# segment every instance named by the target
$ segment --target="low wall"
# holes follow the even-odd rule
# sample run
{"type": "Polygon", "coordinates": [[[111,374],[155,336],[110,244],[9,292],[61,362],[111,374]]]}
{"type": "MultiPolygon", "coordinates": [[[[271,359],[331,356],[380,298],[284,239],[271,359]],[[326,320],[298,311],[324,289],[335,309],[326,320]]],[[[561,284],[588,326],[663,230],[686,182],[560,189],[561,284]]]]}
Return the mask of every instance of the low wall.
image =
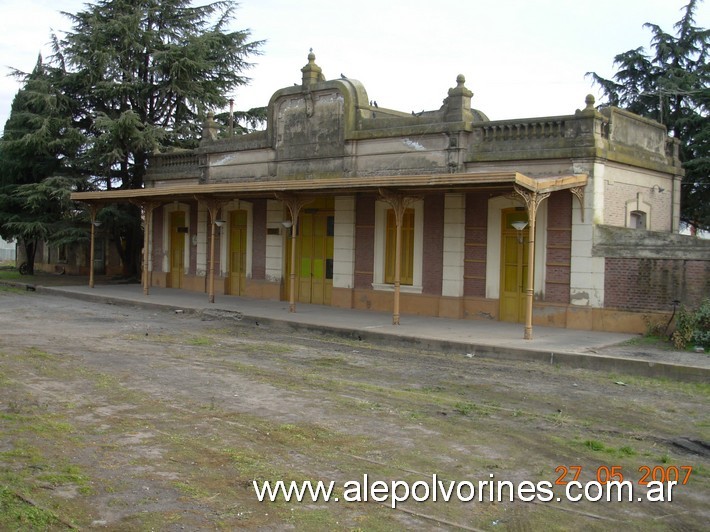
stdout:
{"type": "Polygon", "coordinates": [[[699,306],[703,299],[710,296],[710,241],[691,236],[606,226],[595,226],[593,255],[605,257],[605,308],[634,312],[671,312],[674,300],[691,309],[699,306]]]}

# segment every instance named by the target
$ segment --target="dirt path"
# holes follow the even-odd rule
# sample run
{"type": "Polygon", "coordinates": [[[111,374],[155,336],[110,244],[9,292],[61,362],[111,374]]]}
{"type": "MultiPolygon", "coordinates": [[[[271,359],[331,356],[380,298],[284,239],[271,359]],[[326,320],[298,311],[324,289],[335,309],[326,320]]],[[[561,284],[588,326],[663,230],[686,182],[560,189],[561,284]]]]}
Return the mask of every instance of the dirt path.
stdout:
{"type": "MultiPolygon", "coordinates": [[[[528,363],[502,363],[470,357],[387,349],[325,337],[291,334],[208,317],[82,302],[58,297],[7,290],[0,292],[0,487],[0,528],[33,527],[127,530],[276,529],[447,529],[522,530],[582,528],[587,529],[701,529],[710,517],[710,462],[709,385],[653,381],[528,363]],[[614,465],[642,496],[643,467],[669,473],[692,471],[687,484],[676,487],[672,503],[628,502],[402,502],[395,510],[375,502],[258,502],[252,480],[334,480],[341,497],[344,483],[362,478],[430,482],[433,474],[447,481],[539,481],[572,480],[560,467],[581,466],[580,481],[594,480],[614,465]]],[[[564,486],[555,486],[555,495],[562,495],[564,486]]]]}

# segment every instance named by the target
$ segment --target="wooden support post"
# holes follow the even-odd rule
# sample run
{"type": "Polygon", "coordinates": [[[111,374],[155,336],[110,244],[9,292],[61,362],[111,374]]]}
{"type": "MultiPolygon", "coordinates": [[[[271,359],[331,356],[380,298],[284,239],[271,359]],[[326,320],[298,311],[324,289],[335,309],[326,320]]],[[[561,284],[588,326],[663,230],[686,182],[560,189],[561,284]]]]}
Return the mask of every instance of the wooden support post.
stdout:
{"type": "Polygon", "coordinates": [[[94,276],[95,246],[95,237],[96,219],[96,215],[98,210],[98,206],[94,204],[90,204],[90,249],[89,272],[89,287],[94,288],[95,281],[94,276]]]}
{"type": "Polygon", "coordinates": [[[515,192],[519,194],[526,204],[528,215],[529,232],[528,255],[528,269],[526,293],[526,305],[525,322],[524,339],[529,340],[533,340],[532,316],[533,310],[534,288],[535,241],[536,227],[536,213],[542,201],[550,196],[550,192],[540,193],[536,191],[530,191],[515,185],[515,192]]]}
{"type": "Polygon", "coordinates": [[[296,286],[296,255],[297,233],[298,213],[299,215],[300,207],[294,211],[291,211],[291,229],[290,244],[291,248],[290,265],[289,303],[289,313],[296,313],[296,304],[295,300],[296,286]]]}
{"type": "Polygon", "coordinates": [[[400,325],[400,300],[401,278],[401,269],[402,225],[405,211],[412,203],[421,199],[421,197],[403,196],[405,195],[380,188],[379,193],[383,200],[391,206],[394,212],[395,216],[396,229],[395,234],[395,262],[394,283],[393,306],[393,316],[392,321],[393,325],[400,325]]]}
{"type": "Polygon", "coordinates": [[[208,292],[208,303],[214,303],[215,299],[214,279],[215,271],[215,248],[216,228],[217,226],[215,218],[210,211],[210,246],[209,269],[208,292]]]}
{"type": "Polygon", "coordinates": [[[143,263],[142,282],[144,295],[149,295],[151,280],[150,256],[152,244],[152,238],[151,240],[153,213],[154,209],[160,205],[160,203],[154,202],[143,202],[140,205],[143,211],[144,221],[143,263]]]}
{"type": "Polygon", "coordinates": [[[221,209],[228,201],[209,198],[201,198],[196,196],[198,203],[206,208],[209,214],[210,236],[209,268],[208,277],[208,303],[215,303],[215,267],[216,257],[215,259],[216,246],[215,242],[216,238],[216,229],[218,225],[218,214],[221,209]]]}
{"type": "Polygon", "coordinates": [[[291,227],[290,243],[291,247],[289,286],[289,312],[293,313],[296,312],[296,254],[297,232],[298,218],[302,207],[311,202],[313,198],[289,194],[276,193],[276,198],[284,202],[289,210],[291,227]]]}

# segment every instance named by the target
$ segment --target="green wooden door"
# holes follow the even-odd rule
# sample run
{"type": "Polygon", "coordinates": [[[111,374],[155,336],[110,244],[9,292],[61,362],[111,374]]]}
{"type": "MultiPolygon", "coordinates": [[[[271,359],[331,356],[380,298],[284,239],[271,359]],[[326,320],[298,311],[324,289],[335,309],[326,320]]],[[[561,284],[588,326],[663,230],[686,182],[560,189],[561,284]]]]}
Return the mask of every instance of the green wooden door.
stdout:
{"type": "Polygon", "coordinates": [[[246,275],[247,229],[247,211],[243,210],[231,211],[229,229],[230,233],[229,244],[229,268],[228,293],[232,295],[242,295],[244,291],[246,275]]]}
{"type": "Polygon", "coordinates": [[[525,317],[525,301],[527,277],[529,232],[527,227],[522,231],[518,231],[511,224],[518,221],[527,221],[527,212],[514,209],[507,209],[502,212],[501,251],[500,298],[499,316],[501,321],[518,322],[523,322],[525,317]]]}

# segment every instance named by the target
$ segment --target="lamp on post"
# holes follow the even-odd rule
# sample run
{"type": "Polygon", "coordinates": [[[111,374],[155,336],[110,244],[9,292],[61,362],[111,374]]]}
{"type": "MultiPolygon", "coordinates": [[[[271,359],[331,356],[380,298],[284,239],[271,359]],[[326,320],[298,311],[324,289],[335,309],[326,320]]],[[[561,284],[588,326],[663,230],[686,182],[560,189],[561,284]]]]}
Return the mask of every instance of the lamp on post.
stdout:
{"type": "Polygon", "coordinates": [[[523,237],[523,230],[527,227],[528,223],[527,221],[516,221],[511,224],[514,229],[518,232],[518,244],[522,244],[524,240],[523,237]]]}

